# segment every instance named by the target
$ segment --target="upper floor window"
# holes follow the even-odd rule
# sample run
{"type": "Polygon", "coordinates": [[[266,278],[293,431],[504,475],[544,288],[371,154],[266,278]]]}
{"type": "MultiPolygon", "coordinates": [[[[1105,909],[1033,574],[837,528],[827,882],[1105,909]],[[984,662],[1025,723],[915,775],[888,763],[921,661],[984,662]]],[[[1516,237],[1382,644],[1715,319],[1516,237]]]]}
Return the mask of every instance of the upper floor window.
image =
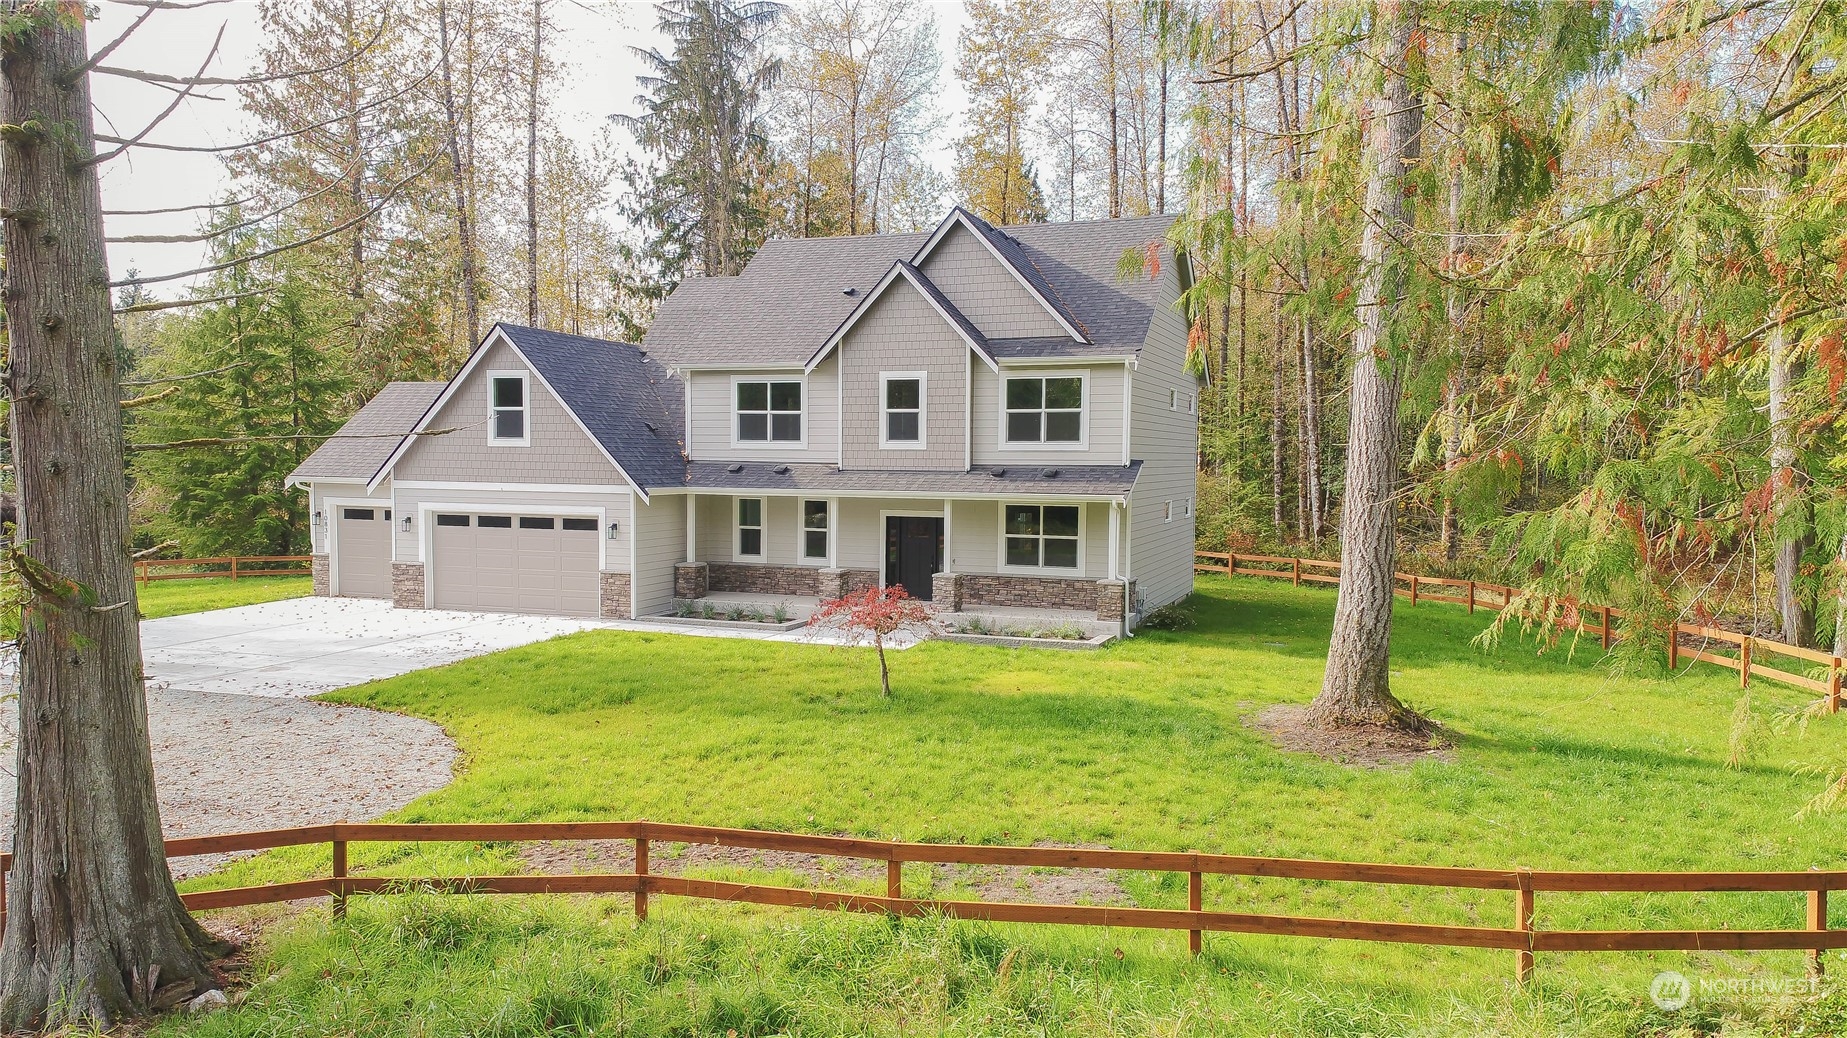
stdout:
{"type": "Polygon", "coordinates": [[[1004,403],[1005,407],[1005,440],[1011,444],[1081,444],[1083,440],[1083,410],[1085,379],[1083,375],[1013,376],[1006,379],[1004,403]]]}
{"type": "Polygon", "coordinates": [[[925,446],[923,417],[924,411],[925,375],[921,372],[888,372],[881,375],[883,425],[881,432],[881,445],[886,447],[919,448],[925,446]]]}
{"type": "Polygon", "coordinates": [[[800,443],[803,439],[803,383],[798,381],[742,380],[735,382],[736,438],[739,443],[800,443]]]}
{"type": "Polygon", "coordinates": [[[522,372],[489,373],[489,387],[491,411],[490,442],[524,444],[528,441],[528,400],[526,375],[522,372]]]}

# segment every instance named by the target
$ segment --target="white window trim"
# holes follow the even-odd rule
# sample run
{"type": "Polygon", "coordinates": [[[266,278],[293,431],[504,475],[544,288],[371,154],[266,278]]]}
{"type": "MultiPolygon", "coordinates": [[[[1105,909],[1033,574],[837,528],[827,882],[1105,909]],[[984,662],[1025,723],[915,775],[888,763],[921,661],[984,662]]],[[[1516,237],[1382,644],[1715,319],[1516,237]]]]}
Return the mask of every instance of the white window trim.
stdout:
{"type": "Polygon", "coordinates": [[[997,502],[997,571],[1004,574],[1064,578],[1083,578],[1086,572],[1088,501],[1051,499],[1041,500],[1012,498],[997,502]],[[1020,566],[1006,562],[1006,528],[1005,511],[1012,505],[1043,507],[1076,507],[1078,511],[1077,566],[1073,568],[1046,566],[1020,566]]]}
{"type": "Polygon", "coordinates": [[[1028,374],[1002,371],[997,394],[999,438],[1003,449],[1025,451],[1088,451],[1089,415],[1091,408],[1090,373],[1088,369],[1035,370],[1028,374]],[[1008,422],[1007,389],[1009,381],[1016,378],[1052,379],[1076,376],[1080,381],[1081,405],[1078,412],[1080,425],[1078,441],[1072,442],[1016,441],[1009,438],[1008,422]]]}
{"type": "Polygon", "coordinates": [[[489,445],[499,447],[530,447],[532,426],[532,411],[530,381],[527,371],[507,369],[503,370],[490,370],[486,372],[489,415],[487,434],[489,445]],[[517,378],[522,385],[522,427],[524,435],[518,438],[500,437],[496,435],[496,417],[500,410],[512,410],[494,407],[494,383],[496,379],[517,378]]]}
{"type": "Polygon", "coordinates": [[[834,531],[837,524],[837,511],[833,498],[805,497],[795,498],[797,504],[795,557],[800,565],[830,567],[833,553],[834,531]],[[822,556],[809,556],[806,551],[807,534],[812,531],[806,526],[806,503],[812,501],[820,502],[827,508],[826,549],[822,556]]]}
{"type": "Polygon", "coordinates": [[[731,511],[731,523],[733,527],[733,542],[732,546],[734,559],[763,561],[767,559],[769,513],[766,498],[741,496],[732,498],[731,511]],[[741,523],[740,508],[741,502],[754,499],[759,505],[759,525],[755,527],[746,527],[741,523]],[[742,532],[746,529],[755,529],[759,531],[759,551],[754,554],[746,554],[741,550],[742,532]]]}
{"type": "Polygon", "coordinates": [[[928,404],[928,373],[924,371],[885,371],[880,373],[879,386],[879,411],[880,419],[879,438],[881,448],[900,450],[927,450],[928,404]],[[893,380],[908,380],[915,379],[919,383],[918,413],[918,438],[914,441],[893,441],[888,439],[889,419],[887,384],[893,380]]]}
{"type": "Polygon", "coordinates": [[[806,451],[810,426],[810,402],[808,378],[802,374],[789,375],[734,375],[731,380],[727,408],[729,418],[731,446],[735,449],[758,451],[806,451]],[[737,388],[741,383],[769,383],[790,382],[800,384],[802,408],[800,414],[802,437],[796,441],[780,441],[772,439],[763,441],[744,440],[739,437],[739,413],[737,407],[737,388]]]}

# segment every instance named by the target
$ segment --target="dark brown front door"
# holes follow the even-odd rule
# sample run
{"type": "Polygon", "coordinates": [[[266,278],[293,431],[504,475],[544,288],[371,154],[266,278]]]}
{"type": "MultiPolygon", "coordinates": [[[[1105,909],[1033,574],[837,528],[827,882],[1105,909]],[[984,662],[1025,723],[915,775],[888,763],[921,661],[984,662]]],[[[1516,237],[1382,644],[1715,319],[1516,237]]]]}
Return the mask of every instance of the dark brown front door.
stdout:
{"type": "Polygon", "coordinates": [[[939,517],[887,516],[885,580],[886,586],[902,586],[911,597],[927,601],[932,598],[932,576],[942,569],[943,520],[939,517]]]}

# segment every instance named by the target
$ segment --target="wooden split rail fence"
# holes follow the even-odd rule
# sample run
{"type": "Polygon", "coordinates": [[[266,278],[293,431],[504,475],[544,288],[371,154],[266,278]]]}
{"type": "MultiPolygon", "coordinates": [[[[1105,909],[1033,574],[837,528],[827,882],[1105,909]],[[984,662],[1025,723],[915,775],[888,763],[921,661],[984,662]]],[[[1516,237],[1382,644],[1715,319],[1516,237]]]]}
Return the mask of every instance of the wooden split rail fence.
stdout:
{"type": "Polygon", "coordinates": [[[233,581],[245,577],[308,576],[310,571],[305,564],[311,562],[312,555],[290,556],[182,558],[178,559],[135,559],[136,581],[144,584],[152,581],[230,577],[233,581]]]}
{"type": "MultiPolygon", "coordinates": [[[[332,897],[335,917],[344,916],[349,896],[424,890],[460,894],[632,894],[637,919],[647,919],[650,896],[663,895],[772,906],[1027,924],[1062,924],[1188,931],[1190,951],[1200,953],[1204,932],[1246,933],[1507,950],[1514,953],[1517,980],[1529,980],[1537,952],[1798,950],[1807,952],[1810,971],[1820,972],[1823,951],[1847,947],[1847,930],[1828,929],[1828,892],[1847,888],[1847,871],[1767,872],[1603,872],[1439,867],[1272,858],[1200,853],[914,843],[637,821],[608,822],[477,824],[344,823],[166,841],[169,858],[318,844],[331,846],[331,876],[291,882],[186,893],[182,901],[196,911],[332,897]],[[1207,911],[1203,904],[1205,876],[1236,876],[1396,886],[1507,891],[1512,894],[1512,926],[1492,927],[1207,911]],[[963,901],[906,897],[902,866],[907,863],[1094,869],[1179,873],[1188,876],[1187,909],[963,901]],[[1547,930],[1536,927],[1537,895],[1541,893],[1788,892],[1807,897],[1803,929],[1547,930]],[[349,843],[578,841],[633,840],[635,869],[628,873],[410,878],[351,875],[347,855],[349,843]],[[885,894],[853,893],[660,875],[650,870],[650,848],[662,843],[768,850],[888,863],[885,894]]],[[[0,854],[0,906],[11,858],[0,854]]]]}
{"type": "MultiPolygon", "coordinates": [[[[1817,693],[1826,699],[1829,713],[1839,712],[1843,703],[1843,679],[1847,672],[1847,657],[1717,628],[1677,623],[1668,644],[1670,669],[1678,669],[1683,659],[1714,664],[1739,673],[1740,688],[1748,688],[1753,677],[1777,681],[1817,693]],[[1761,657],[1769,653],[1826,667],[1826,677],[1816,677],[1765,664],[1761,657]],[[1735,656],[1715,650],[1714,642],[1734,646],[1735,656]]],[[[1338,584],[1341,563],[1334,561],[1223,552],[1195,551],[1195,571],[1287,580],[1298,586],[1304,583],[1338,584]]],[[[1394,592],[1414,605],[1431,601],[1465,605],[1471,614],[1478,608],[1500,611],[1520,594],[1516,588],[1479,581],[1397,573],[1394,592]]],[[[1578,614],[1578,631],[1596,635],[1606,651],[1618,639],[1612,625],[1625,614],[1620,610],[1591,603],[1572,603],[1578,614]]]]}

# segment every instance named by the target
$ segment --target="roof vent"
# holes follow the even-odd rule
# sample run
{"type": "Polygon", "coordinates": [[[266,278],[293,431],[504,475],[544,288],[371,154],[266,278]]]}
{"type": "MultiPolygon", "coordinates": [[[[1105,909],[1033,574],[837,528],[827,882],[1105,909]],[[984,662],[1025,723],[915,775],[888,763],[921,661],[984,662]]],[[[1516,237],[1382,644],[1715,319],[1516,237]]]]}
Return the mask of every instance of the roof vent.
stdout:
{"type": "Polygon", "coordinates": [[[741,473],[744,466],[740,463],[735,463],[728,466],[726,472],[733,474],[741,473]]]}
{"type": "Polygon", "coordinates": [[[1041,470],[1041,477],[1049,479],[1053,479],[1059,477],[1059,470],[1055,468],[1046,468],[1041,470]]]}
{"type": "Polygon", "coordinates": [[[653,423],[644,421],[645,428],[652,434],[658,434],[658,427],[653,423]]]}
{"type": "Polygon", "coordinates": [[[991,477],[998,478],[1004,477],[1006,473],[1006,469],[1003,467],[991,468],[989,472],[991,477]]]}
{"type": "Polygon", "coordinates": [[[859,291],[856,287],[849,287],[844,289],[843,290],[843,295],[850,297],[857,296],[859,291]]]}
{"type": "Polygon", "coordinates": [[[785,465],[779,465],[772,470],[774,474],[781,475],[785,475],[789,474],[791,470],[789,466],[785,465]]]}

